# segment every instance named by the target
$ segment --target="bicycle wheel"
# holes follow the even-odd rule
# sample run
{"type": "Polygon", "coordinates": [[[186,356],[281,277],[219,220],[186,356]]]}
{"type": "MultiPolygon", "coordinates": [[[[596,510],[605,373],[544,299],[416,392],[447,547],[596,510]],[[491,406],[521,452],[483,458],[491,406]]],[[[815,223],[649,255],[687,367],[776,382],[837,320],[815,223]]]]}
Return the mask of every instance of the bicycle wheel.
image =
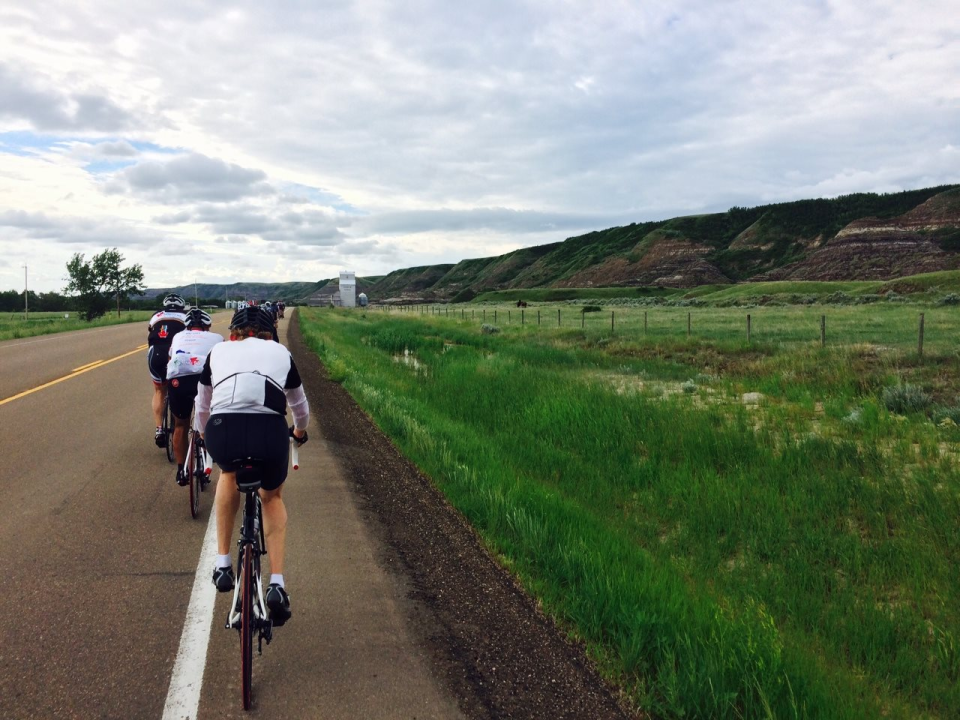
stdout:
{"type": "Polygon", "coordinates": [[[242,604],[240,637],[241,645],[241,679],[242,705],[244,710],[249,710],[251,702],[254,618],[253,608],[254,594],[252,551],[251,546],[245,546],[242,551],[243,555],[241,574],[241,600],[242,604]]]}
{"type": "Polygon", "coordinates": [[[189,473],[190,500],[191,506],[191,517],[195,519],[199,516],[201,486],[200,485],[203,472],[203,460],[202,451],[199,445],[197,435],[191,431],[191,438],[189,451],[186,461],[186,466],[185,471],[189,473]]]}
{"type": "Polygon", "coordinates": [[[169,401],[169,393],[164,400],[163,421],[163,430],[166,436],[166,453],[168,461],[172,464],[175,460],[173,441],[173,431],[174,423],[173,416],[169,401]]]}

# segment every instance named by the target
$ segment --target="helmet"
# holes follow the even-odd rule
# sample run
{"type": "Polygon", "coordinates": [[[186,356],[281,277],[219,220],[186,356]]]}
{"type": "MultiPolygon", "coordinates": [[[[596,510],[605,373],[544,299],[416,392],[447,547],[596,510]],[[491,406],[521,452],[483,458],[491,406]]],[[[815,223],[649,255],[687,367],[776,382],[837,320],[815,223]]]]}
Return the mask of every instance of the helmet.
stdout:
{"type": "Polygon", "coordinates": [[[187,312],[186,323],[186,328],[194,328],[201,327],[206,329],[211,327],[212,321],[209,314],[197,307],[193,307],[187,312]]]}
{"type": "Polygon", "coordinates": [[[268,313],[257,306],[249,306],[237,311],[234,315],[229,326],[231,330],[236,329],[250,327],[255,327],[264,332],[268,332],[272,333],[274,328],[272,317],[268,313]]]}
{"type": "Polygon", "coordinates": [[[165,296],[163,300],[163,309],[167,311],[176,312],[184,312],[186,305],[184,300],[179,294],[172,293],[165,296]]]}

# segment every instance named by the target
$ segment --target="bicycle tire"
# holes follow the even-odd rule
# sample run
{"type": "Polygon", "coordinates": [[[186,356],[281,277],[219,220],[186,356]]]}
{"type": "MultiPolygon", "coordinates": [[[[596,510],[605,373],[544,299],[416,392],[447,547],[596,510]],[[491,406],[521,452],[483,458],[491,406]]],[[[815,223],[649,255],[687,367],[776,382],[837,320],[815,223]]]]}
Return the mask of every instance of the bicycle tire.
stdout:
{"type": "Polygon", "coordinates": [[[203,466],[202,451],[194,433],[190,430],[191,434],[190,450],[187,458],[186,469],[189,474],[190,500],[191,517],[195,520],[198,516],[200,507],[201,477],[203,473],[203,466]]]}
{"type": "Polygon", "coordinates": [[[170,463],[174,463],[175,459],[173,443],[173,432],[174,422],[172,412],[169,401],[169,394],[167,394],[164,404],[163,419],[163,427],[166,437],[166,452],[167,458],[170,463]]]}
{"type": "Polygon", "coordinates": [[[247,546],[242,549],[241,590],[241,600],[242,604],[240,637],[241,645],[241,682],[242,704],[244,710],[250,710],[252,687],[253,633],[253,604],[255,600],[254,596],[253,577],[252,548],[247,546]]]}

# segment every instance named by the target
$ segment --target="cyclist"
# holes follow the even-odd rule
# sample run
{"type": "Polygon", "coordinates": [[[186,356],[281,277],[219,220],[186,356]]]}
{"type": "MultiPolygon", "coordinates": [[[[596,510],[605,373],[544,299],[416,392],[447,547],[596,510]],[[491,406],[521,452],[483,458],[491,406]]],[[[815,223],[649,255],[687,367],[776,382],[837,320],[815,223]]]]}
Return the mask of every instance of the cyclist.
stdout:
{"type": "Polygon", "coordinates": [[[301,444],[307,440],[306,428],[309,421],[309,408],[298,371],[289,351],[280,344],[272,342],[273,319],[256,305],[236,311],[231,322],[231,341],[215,345],[208,354],[200,379],[196,401],[197,424],[204,432],[206,447],[222,471],[216,490],[215,509],[217,520],[218,553],[212,579],[219,592],[232,591],[235,581],[230,556],[231,536],[242,496],[236,486],[236,459],[253,457],[264,461],[264,476],[260,493],[267,553],[270,560],[271,575],[265,598],[274,625],[283,625],[291,615],[289,597],[284,586],[283,571],[287,514],[281,495],[288,465],[289,438],[285,417],[288,403],[294,419],[293,436],[301,444]]]}
{"type": "Polygon", "coordinates": [[[170,347],[170,357],[166,369],[170,406],[175,419],[175,426],[173,440],[177,467],[176,482],[184,487],[190,479],[183,469],[188,444],[187,429],[202,370],[211,348],[224,340],[221,335],[209,331],[212,324],[210,315],[195,306],[186,313],[186,331],[176,335],[170,347]]]}
{"type": "Polygon", "coordinates": [[[162,448],[166,446],[166,436],[161,427],[164,402],[166,394],[166,371],[170,347],[175,335],[184,329],[186,317],[184,311],[186,306],[183,297],[172,292],[163,298],[163,309],[155,314],[148,323],[148,349],[147,354],[148,366],[154,385],[154,392],[152,406],[156,426],[155,435],[156,445],[162,448]]]}

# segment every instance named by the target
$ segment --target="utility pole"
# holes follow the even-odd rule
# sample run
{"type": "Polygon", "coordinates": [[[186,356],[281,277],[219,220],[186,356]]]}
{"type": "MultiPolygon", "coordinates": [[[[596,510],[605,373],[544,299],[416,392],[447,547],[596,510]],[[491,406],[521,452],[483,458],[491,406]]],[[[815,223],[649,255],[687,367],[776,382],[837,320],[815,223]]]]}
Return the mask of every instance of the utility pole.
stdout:
{"type": "Polygon", "coordinates": [[[193,307],[200,307],[200,299],[197,295],[197,282],[195,279],[193,282],[193,307]]]}
{"type": "Polygon", "coordinates": [[[24,319],[27,320],[28,318],[28,285],[27,281],[28,277],[28,267],[25,263],[23,266],[24,270],[24,301],[25,305],[24,314],[24,319]]]}

